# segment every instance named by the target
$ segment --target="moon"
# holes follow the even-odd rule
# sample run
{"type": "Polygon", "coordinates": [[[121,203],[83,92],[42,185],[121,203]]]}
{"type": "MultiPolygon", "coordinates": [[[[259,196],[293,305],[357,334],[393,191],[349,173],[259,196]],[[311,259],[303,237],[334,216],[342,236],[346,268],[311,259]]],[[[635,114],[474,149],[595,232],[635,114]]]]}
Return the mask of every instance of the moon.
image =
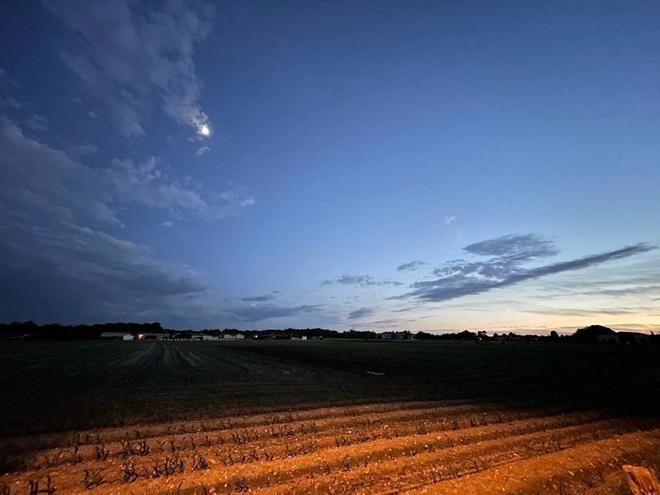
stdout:
{"type": "Polygon", "coordinates": [[[206,124],[201,124],[199,127],[198,132],[201,136],[208,137],[211,135],[211,131],[210,127],[206,124]]]}

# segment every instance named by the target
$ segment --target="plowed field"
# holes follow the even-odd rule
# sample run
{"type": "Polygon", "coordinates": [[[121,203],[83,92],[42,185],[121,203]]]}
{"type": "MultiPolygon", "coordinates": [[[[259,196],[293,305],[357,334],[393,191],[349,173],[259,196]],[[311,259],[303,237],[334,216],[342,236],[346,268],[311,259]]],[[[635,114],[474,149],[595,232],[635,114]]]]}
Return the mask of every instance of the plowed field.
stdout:
{"type": "MultiPolygon", "coordinates": [[[[143,345],[98,343],[69,348],[76,359],[66,358],[66,348],[56,346],[50,354],[42,348],[22,347],[23,353],[6,353],[4,362],[22,362],[22,374],[12,368],[4,376],[3,389],[11,392],[3,403],[5,417],[39,408],[39,393],[47,397],[36,416],[13,421],[34,421],[33,434],[10,431],[0,438],[3,472],[0,478],[0,494],[223,494],[247,492],[257,494],[492,494],[628,494],[621,465],[638,464],[658,472],[660,465],[660,418],[658,414],[657,363],[652,354],[619,355],[619,369],[602,367],[602,376],[568,380],[568,376],[547,374],[541,387],[533,385],[553,356],[575,367],[568,349],[476,349],[472,347],[369,347],[360,342],[340,353],[336,344],[278,344],[223,346],[204,344],[150,343],[143,345]],[[52,420],[77,413],[61,403],[83,404],[90,396],[101,406],[103,392],[108,410],[123,413],[118,422],[110,415],[88,416],[94,409],[85,409],[69,423],[93,426],[71,429],[52,427],[52,420]],[[65,381],[56,391],[42,389],[55,379],[42,373],[49,368],[65,381]],[[220,406],[214,415],[205,407],[196,412],[191,407],[206,402],[220,406]],[[92,387],[91,375],[108,387],[104,391],[92,387]],[[27,405],[11,402],[33,396],[35,402],[27,405]],[[148,410],[170,400],[171,404],[164,410],[148,410]],[[174,419],[150,420],[175,411],[174,419]],[[632,380],[638,366],[648,373],[632,380]],[[462,382],[468,391],[459,394],[455,388],[462,382]],[[431,377],[445,384],[430,388],[431,377]],[[135,421],[126,421],[129,412],[135,412],[135,421]],[[48,427],[39,432],[40,417],[48,427]],[[356,349],[368,349],[372,353],[356,354],[356,349]],[[511,363],[527,364],[520,370],[511,363]],[[333,400],[333,386],[340,391],[333,400]]],[[[589,359],[597,371],[610,357],[609,350],[587,349],[589,359]]]]}

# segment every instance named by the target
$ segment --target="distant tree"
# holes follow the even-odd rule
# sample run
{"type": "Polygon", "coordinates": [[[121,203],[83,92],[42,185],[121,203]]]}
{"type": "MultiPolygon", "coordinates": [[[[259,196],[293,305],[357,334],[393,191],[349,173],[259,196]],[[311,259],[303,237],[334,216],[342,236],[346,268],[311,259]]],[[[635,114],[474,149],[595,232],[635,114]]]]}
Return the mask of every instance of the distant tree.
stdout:
{"type": "Polygon", "coordinates": [[[460,340],[473,341],[478,340],[478,336],[476,333],[468,331],[469,330],[465,330],[455,335],[458,340],[460,340]]]}
{"type": "Polygon", "coordinates": [[[598,337],[605,336],[615,336],[616,332],[610,328],[600,325],[592,325],[577,329],[573,336],[572,336],[575,340],[587,342],[596,342],[598,339],[598,337]]]}

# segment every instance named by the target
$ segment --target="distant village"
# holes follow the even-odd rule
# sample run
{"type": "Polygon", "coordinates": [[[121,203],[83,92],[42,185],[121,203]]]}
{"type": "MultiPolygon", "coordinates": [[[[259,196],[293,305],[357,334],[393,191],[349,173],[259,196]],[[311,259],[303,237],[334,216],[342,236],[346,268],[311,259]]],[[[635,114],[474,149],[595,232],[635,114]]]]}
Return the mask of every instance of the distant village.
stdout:
{"type": "Polygon", "coordinates": [[[660,334],[625,331],[616,331],[601,325],[593,325],[578,329],[572,335],[561,335],[554,330],[545,335],[537,334],[518,334],[513,332],[491,333],[484,331],[470,331],[433,333],[421,331],[413,332],[408,330],[379,332],[367,330],[358,330],[340,331],[318,328],[296,329],[249,330],[229,329],[179,330],[165,329],[159,322],[147,323],[109,323],[86,325],[64,325],[54,324],[40,325],[30,321],[0,324],[0,339],[24,339],[69,340],[92,339],[130,341],[164,340],[173,341],[241,341],[246,339],[259,340],[297,340],[346,339],[391,341],[404,340],[434,340],[505,343],[510,342],[564,342],[606,344],[660,345],[660,334]]]}

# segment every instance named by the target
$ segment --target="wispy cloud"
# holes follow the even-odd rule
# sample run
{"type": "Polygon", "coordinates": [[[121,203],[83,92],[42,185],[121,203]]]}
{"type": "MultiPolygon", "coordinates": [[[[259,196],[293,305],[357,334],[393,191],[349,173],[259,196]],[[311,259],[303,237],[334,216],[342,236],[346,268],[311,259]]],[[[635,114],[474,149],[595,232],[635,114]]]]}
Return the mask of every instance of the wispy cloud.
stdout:
{"type": "Polygon", "coordinates": [[[348,316],[348,319],[352,320],[359,319],[369,316],[370,316],[374,313],[373,309],[365,307],[364,307],[357,309],[350,312],[348,316]]]}
{"type": "Polygon", "coordinates": [[[246,306],[226,309],[227,311],[236,321],[247,322],[256,322],[264,320],[273,319],[293,317],[305,314],[318,312],[321,306],[315,305],[282,306],[270,305],[261,305],[259,306],[246,306]]]}
{"type": "Polygon", "coordinates": [[[197,78],[193,56],[195,43],[204,39],[211,32],[212,4],[195,1],[195,8],[185,1],[172,1],[152,4],[148,7],[128,0],[116,0],[86,3],[83,9],[76,0],[45,0],[46,7],[78,34],[77,43],[61,53],[62,60],[98,99],[104,102],[113,124],[124,137],[133,138],[145,135],[144,115],[152,105],[158,105],[164,113],[177,123],[192,127],[200,139],[211,134],[210,120],[199,104],[201,85],[197,78]]]}
{"type": "Polygon", "coordinates": [[[394,286],[404,285],[401,282],[389,280],[378,280],[369,275],[342,275],[337,278],[323,281],[321,285],[324,286],[336,284],[343,285],[349,285],[362,287],[377,286],[383,286],[387,285],[394,286]]]}
{"type": "Polygon", "coordinates": [[[526,281],[565,272],[578,270],[647,252],[656,248],[652,245],[641,243],[619,249],[575,259],[528,268],[523,266],[538,259],[556,255],[558,251],[552,242],[534,234],[512,235],[484,241],[466,246],[465,251],[472,254],[492,257],[484,261],[458,260],[448,262],[434,270],[435,279],[415,282],[411,287],[411,291],[393,299],[412,298],[423,301],[442,301],[469,295],[479,294],[498,288],[510,286],[526,281]]]}
{"type": "Polygon", "coordinates": [[[12,78],[4,68],[0,67],[0,88],[4,89],[11,88],[20,88],[20,84],[13,78],[12,78]]]}
{"type": "Polygon", "coordinates": [[[621,315],[638,315],[643,312],[648,312],[650,308],[642,308],[638,307],[632,308],[594,308],[590,309],[582,308],[569,308],[554,307],[550,308],[523,308],[522,311],[528,313],[558,316],[581,316],[604,315],[612,316],[621,315]]]}
{"type": "Polygon", "coordinates": [[[44,117],[38,114],[34,114],[29,117],[25,120],[25,126],[34,131],[43,132],[49,130],[48,120],[44,117]]]}
{"type": "Polygon", "coordinates": [[[205,154],[209,153],[211,150],[209,146],[202,146],[196,151],[195,156],[199,158],[205,154]]]}
{"type": "Polygon", "coordinates": [[[271,294],[267,294],[265,295],[243,297],[242,300],[246,302],[266,302],[274,299],[276,297],[275,296],[271,294]]]}
{"type": "Polygon", "coordinates": [[[449,225],[453,223],[457,220],[457,217],[449,215],[446,215],[443,220],[444,224],[449,225]]]}
{"type": "Polygon", "coordinates": [[[641,285],[639,286],[631,286],[619,288],[593,290],[574,293],[574,295],[585,295],[592,296],[596,295],[601,296],[623,297],[631,295],[651,295],[660,294],[660,285],[641,285]]]}
{"type": "Polygon", "coordinates": [[[0,66],[0,110],[11,111],[22,110],[23,105],[13,97],[10,93],[16,91],[20,86],[17,81],[10,77],[6,70],[0,66]]]}
{"type": "Polygon", "coordinates": [[[183,182],[173,179],[160,165],[160,160],[156,157],[151,157],[138,164],[131,159],[114,159],[109,168],[104,171],[105,178],[111,186],[110,190],[120,203],[134,203],[167,210],[175,217],[180,217],[188,213],[207,219],[218,220],[234,214],[242,208],[254,205],[254,199],[241,188],[213,193],[205,192],[200,185],[189,179],[183,182]]]}
{"type": "Polygon", "coordinates": [[[402,272],[410,271],[414,271],[418,269],[418,268],[427,264],[427,263],[421,260],[413,260],[415,261],[405,262],[401,264],[397,267],[397,271],[402,272]]]}
{"type": "Polygon", "coordinates": [[[545,239],[538,234],[513,234],[474,243],[463,248],[468,253],[485,256],[500,256],[518,260],[527,260],[542,257],[546,257],[555,255],[559,252],[552,241],[545,239]]]}
{"type": "Polygon", "coordinates": [[[72,159],[79,159],[88,156],[96,154],[98,151],[98,147],[91,143],[81,143],[83,144],[67,146],[65,151],[70,155],[72,159]]]}

